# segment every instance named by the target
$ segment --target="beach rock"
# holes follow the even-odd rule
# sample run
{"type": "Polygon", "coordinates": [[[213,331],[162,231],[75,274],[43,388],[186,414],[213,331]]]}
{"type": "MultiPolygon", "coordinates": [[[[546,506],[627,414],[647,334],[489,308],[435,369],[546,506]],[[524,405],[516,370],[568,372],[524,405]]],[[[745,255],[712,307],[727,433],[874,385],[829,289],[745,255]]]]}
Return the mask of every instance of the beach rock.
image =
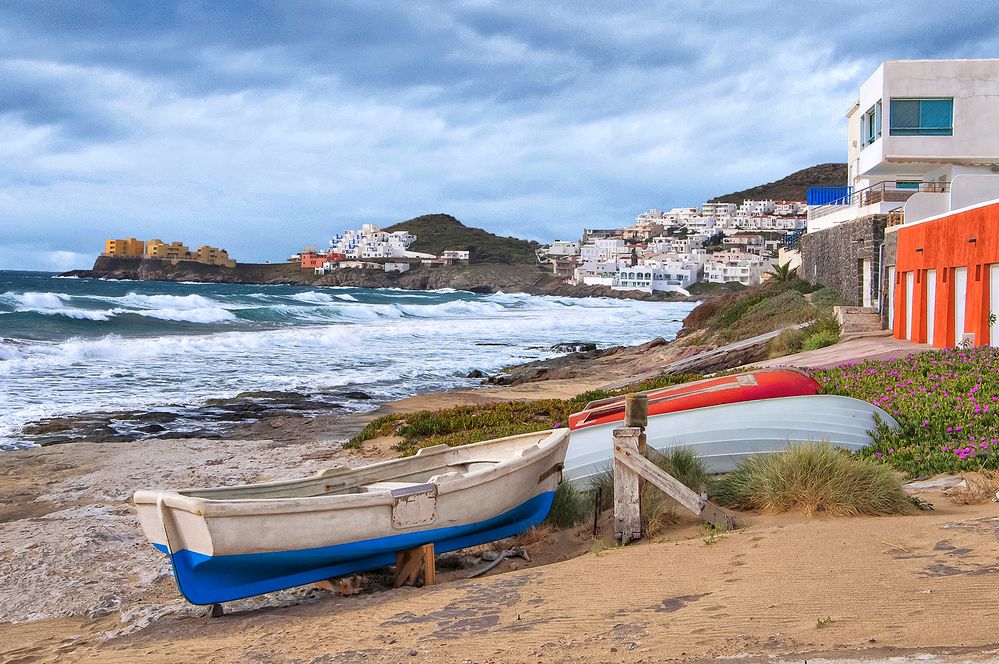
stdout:
{"type": "Polygon", "coordinates": [[[373,398],[370,395],[364,392],[360,391],[350,391],[341,393],[338,396],[342,398],[357,400],[369,400],[373,398]]]}
{"type": "Polygon", "coordinates": [[[640,345],[637,349],[639,352],[643,352],[651,350],[655,348],[667,345],[669,342],[665,339],[661,337],[658,337],[644,344],[640,345]]]}
{"type": "Polygon", "coordinates": [[[466,377],[469,378],[486,378],[488,375],[480,370],[476,369],[469,372],[466,377]]]}
{"type": "Polygon", "coordinates": [[[587,342],[562,342],[550,346],[548,350],[552,352],[558,352],[569,353],[593,351],[597,349],[597,345],[595,343],[587,342]]]}

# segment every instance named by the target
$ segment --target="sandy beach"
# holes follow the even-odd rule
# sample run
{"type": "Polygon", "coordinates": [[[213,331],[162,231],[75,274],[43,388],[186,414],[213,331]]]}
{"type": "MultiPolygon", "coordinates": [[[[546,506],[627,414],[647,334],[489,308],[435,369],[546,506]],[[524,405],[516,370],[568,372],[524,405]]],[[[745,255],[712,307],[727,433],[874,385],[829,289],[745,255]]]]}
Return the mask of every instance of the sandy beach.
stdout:
{"type": "MultiPolygon", "coordinates": [[[[787,658],[882,659],[926,655],[928,661],[989,661],[999,656],[999,611],[991,591],[999,571],[999,511],[995,504],[955,506],[937,489],[919,493],[937,508],[914,516],[838,519],[748,514],[748,527],[714,536],[692,519],[681,521],[664,537],[621,548],[608,539],[605,513],[598,538],[589,524],[569,531],[531,533],[522,537],[533,561],[508,560],[482,579],[465,580],[463,571],[444,572],[437,587],[374,591],[346,598],[309,586],[230,603],[223,618],[206,618],[206,608],[189,605],[178,596],[165,557],[153,550],[141,533],[128,498],[140,487],[224,485],[308,475],[333,465],[354,465],[392,456],[391,440],[370,440],[359,450],[343,450],[339,441],[377,413],[324,423],[320,440],[164,440],[115,444],[74,443],[0,455],[0,571],[4,580],[0,601],[0,660],[13,662],[88,661],[330,662],[335,661],[696,661],[736,655],[775,661],[787,658]]],[[[636,371],[627,351],[598,361],[576,376],[509,386],[421,395],[383,406],[377,414],[509,399],[569,397],[636,371]]]]}

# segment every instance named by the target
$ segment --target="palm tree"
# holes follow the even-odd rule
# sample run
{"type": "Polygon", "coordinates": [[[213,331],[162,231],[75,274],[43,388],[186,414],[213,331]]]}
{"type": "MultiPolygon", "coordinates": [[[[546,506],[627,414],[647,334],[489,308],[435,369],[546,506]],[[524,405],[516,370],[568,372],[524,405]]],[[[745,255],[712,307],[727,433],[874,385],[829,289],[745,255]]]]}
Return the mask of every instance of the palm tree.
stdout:
{"type": "Polygon", "coordinates": [[[781,282],[788,281],[795,271],[797,269],[791,267],[791,262],[786,262],[788,263],[773,265],[770,274],[776,281],[781,282]]]}

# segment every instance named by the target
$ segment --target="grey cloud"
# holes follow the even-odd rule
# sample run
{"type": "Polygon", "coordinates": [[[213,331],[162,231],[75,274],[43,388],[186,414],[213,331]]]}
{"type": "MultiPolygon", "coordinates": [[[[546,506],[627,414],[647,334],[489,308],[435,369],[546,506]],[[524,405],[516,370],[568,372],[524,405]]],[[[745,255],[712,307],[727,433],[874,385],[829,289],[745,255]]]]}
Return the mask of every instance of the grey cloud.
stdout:
{"type": "Polygon", "coordinates": [[[543,240],[571,235],[583,226],[625,222],[646,207],[696,204],[707,197],[778,178],[796,168],[844,158],[843,114],[861,81],[884,59],[911,57],[986,57],[996,55],[997,2],[989,1],[942,14],[938,2],[861,3],[665,2],[660,3],[412,2],[183,2],[7,2],[0,5],[0,217],[8,225],[0,242],[39,239],[38,246],[94,254],[104,236],[127,233],[225,245],[241,259],[276,259],[339,228],[363,222],[387,223],[428,211],[447,211],[475,225],[543,240]]]}

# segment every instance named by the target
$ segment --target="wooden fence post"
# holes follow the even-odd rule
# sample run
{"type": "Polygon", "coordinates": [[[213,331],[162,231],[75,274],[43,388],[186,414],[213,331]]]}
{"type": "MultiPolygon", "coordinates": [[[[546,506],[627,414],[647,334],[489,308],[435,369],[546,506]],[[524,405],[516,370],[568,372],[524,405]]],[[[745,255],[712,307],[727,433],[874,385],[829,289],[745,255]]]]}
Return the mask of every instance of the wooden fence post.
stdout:
{"type": "MultiPolygon", "coordinates": [[[[614,521],[615,537],[625,544],[642,536],[640,508],[639,474],[631,468],[619,462],[616,453],[613,464],[614,482],[614,521]]],[[[642,434],[642,429],[638,427],[623,427],[613,430],[613,444],[615,451],[619,449],[627,450],[636,455],[639,454],[639,440],[642,434]]]]}
{"type": "MultiPolygon", "coordinates": [[[[645,430],[648,424],[648,395],[643,393],[630,393],[625,396],[625,408],[624,427],[639,427],[641,431],[638,442],[638,451],[641,456],[647,456],[648,450],[647,436],[645,430]]],[[[646,479],[639,474],[639,496],[644,491],[646,479]]]]}

